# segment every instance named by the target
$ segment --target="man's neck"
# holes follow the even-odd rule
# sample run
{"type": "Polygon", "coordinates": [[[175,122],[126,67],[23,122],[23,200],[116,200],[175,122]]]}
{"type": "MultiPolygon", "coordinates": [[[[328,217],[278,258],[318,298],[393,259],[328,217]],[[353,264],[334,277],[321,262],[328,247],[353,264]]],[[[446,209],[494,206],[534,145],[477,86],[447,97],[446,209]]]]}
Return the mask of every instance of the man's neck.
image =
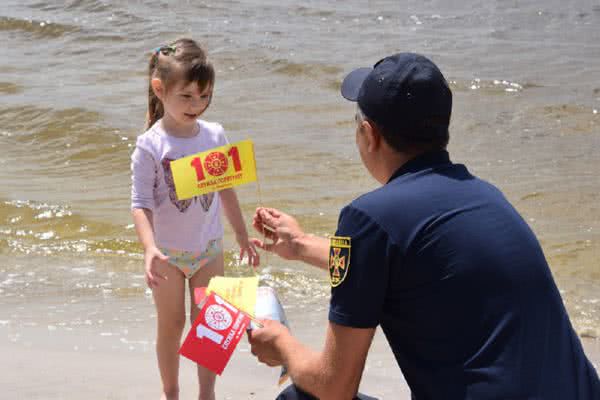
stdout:
{"type": "Polygon", "coordinates": [[[388,147],[384,151],[382,154],[382,160],[380,177],[379,181],[383,184],[387,183],[394,173],[411,160],[433,150],[434,149],[422,149],[403,152],[398,152],[388,147]]]}
{"type": "Polygon", "coordinates": [[[394,173],[409,161],[417,156],[422,153],[410,152],[398,152],[390,148],[387,148],[382,155],[382,159],[380,177],[379,181],[383,184],[387,183],[394,173]]]}

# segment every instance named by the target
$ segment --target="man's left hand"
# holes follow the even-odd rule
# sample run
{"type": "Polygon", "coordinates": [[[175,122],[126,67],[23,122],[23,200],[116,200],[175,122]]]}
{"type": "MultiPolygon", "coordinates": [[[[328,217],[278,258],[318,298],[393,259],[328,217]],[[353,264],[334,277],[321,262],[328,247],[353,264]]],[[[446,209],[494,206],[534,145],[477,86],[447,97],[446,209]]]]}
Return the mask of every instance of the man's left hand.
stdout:
{"type": "Polygon", "coordinates": [[[248,339],[251,346],[251,351],[253,355],[257,357],[259,361],[273,367],[281,365],[283,362],[280,348],[281,344],[290,334],[289,330],[278,321],[270,320],[259,320],[263,327],[254,329],[248,332],[248,339]]]}

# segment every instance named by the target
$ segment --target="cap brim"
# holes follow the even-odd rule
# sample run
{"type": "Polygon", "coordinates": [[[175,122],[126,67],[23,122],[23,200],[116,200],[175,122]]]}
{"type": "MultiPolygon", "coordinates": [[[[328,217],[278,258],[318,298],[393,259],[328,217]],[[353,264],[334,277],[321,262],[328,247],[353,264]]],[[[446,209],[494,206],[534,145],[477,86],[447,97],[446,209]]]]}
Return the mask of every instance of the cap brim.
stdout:
{"type": "Polygon", "coordinates": [[[348,74],[344,79],[341,86],[341,93],[344,98],[351,101],[357,101],[360,90],[364,81],[373,69],[374,68],[358,68],[348,74]]]}

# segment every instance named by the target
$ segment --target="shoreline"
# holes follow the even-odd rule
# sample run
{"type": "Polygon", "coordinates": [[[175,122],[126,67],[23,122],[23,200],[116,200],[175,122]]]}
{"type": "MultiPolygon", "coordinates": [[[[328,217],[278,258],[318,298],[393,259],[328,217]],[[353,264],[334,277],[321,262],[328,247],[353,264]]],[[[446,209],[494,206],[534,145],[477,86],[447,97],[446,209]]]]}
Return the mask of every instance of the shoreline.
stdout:
{"type": "MultiPolygon", "coordinates": [[[[159,398],[160,383],[153,345],[149,345],[142,350],[104,349],[100,346],[90,347],[99,344],[103,336],[85,337],[88,348],[66,348],[69,344],[54,337],[42,326],[36,326],[30,335],[37,338],[36,342],[0,340],[0,350],[4,356],[2,363],[4,373],[0,378],[0,383],[5,389],[8,398],[23,399],[124,399],[159,398]]],[[[217,399],[273,399],[290,381],[278,388],[277,383],[279,368],[270,368],[258,363],[250,353],[247,340],[242,339],[222,376],[217,379],[217,399]]],[[[380,329],[378,329],[366,363],[360,388],[361,392],[381,399],[398,398],[410,399],[410,392],[380,329]]],[[[320,328],[326,320],[324,315],[318,320],[305,319],[291,326],[298,339],[316,349],[321,346],[325,330],[320,328]]],[[[186,399],[197,395],[194,363],[181,357],[180,372],[181,399],[186,399]]],[[[600,362],[600,339],[580,338],[587,356],[598,372],[600,362]]]]}

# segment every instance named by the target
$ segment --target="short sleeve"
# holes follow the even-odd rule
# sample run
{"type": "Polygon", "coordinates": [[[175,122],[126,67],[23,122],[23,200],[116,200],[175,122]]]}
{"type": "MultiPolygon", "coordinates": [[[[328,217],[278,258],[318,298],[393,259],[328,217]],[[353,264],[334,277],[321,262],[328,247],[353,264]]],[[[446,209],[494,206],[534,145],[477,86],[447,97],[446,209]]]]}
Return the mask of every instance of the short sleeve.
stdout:
{"type": "Polygon", "coordinates": [[[218,127],[219,127],[218,132],[218,140],[219,146],[222,146],[230,144],[225,132],[224,128],[219,124],[218,127]]]}
{"type": "Polygon", "coordinates": [[[143,208],[153,210],[155,206],[154,193],[154,188],[156,180],[156,164],[150,153],[137,146],[131,157],[132,184],[131,193],[131,208],[143,208]]]}
{"type": "MultiPolygon", "coordinates": [[[[379,225],[363,212],[350,206],[342,209],[335,237],[349,238],[349,259],[343,279],[332,289],[329,316],[330,321],[341,325],[358,328],[368,328],[375,327],[380,323],[389,277],[390,241],[388,235],[379,225]]],[[[330,265],[334,263],[334,245],[330,249],[330,265]]]]}

